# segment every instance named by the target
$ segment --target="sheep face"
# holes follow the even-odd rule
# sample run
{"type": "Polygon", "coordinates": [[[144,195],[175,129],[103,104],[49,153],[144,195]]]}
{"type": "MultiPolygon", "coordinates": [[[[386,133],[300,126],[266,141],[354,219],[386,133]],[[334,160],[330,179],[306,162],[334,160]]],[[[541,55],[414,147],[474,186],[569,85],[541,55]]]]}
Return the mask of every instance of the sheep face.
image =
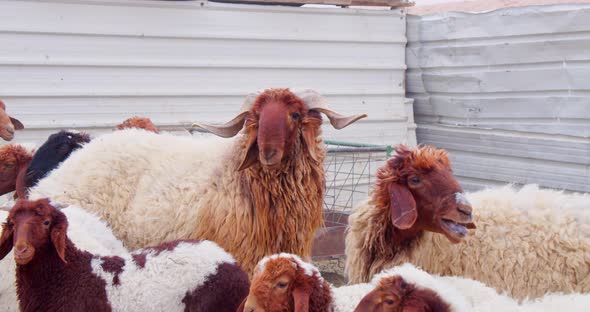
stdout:
{"type": "Polygon", "coordinates": [[[16,182],[19,169],[20,161],[19,155],[22,153],[26,153],[23,148],[15,145],[6,145],[0,148],[0,196],[10,192],[14,191],[16,187],[16,182]]]}
{"type": "Polygon", "coordinates": [[[195,126],[202,128],[222,137],[233,137],[244,127],[244,132],[246,136],[246,148],[239,170],[243,170],[257,163],[269,169],[279,168],[282,161],[292,156],[292,152],[298,146],[302,146],[308,157],[319,162],[320,147],[316,139],[320,134],[320,127],[322,120],[320,113],[325,114],[336,129],[341,129],[366,116],[365,114],[352,116],[343,116],[331,110],[327,105],[324,98],[316,92],[311,90],[306,90],[299,92],[292,92],[288,89],[269,89],[259,94],[251,94],[245,102],[239,115],[223,126],[215,126],[203,124],[195,124],[195,126]]]}
{"type": "Polygon", "coordinates": [[[401,145],[395,148],[397,155],[388,161],[386,166],[378,171],[379,181],[377,195],[382,197],[383,202],[388,202],[393,226],[409,234],[424,230],[440,233],[444,235],[453,243],[458,243],[466,236],[468,228],[476,228],[472,221],[472,208],[469,202],[465,199],[461,187],[454,177],[446,151],[427,146],[413,150],[401,145]]]}
{"type": "Polygon", "coordinates": [[[24,129],[23,125],[20,121],[15,118],[9,116],[6,112],[6,107],[4,103],[0,99],[0,137],[7,141],[11,141],[14,137],[15,130],[19,130],[24,129]]]}
{"type": "Polygon", "coordinates": [[[116,130],[121,130],[131,128],[137,128],[146,130],[151,132],[158,133],[160,133],[158,129],[149,118],[139,117],[135,116],[137,117],[132,117],[127,119],[122,123],[116,126],[116,130]]]}
{"type": "Polygon", "coordinates": [[[382,279],[374,290],[369,293],[364,297],[356,308],[354,312],[435,312],[446,312],[450,311],[450,306],[431,290],[419,288],[412,284],[407,283],[402,277],[395,276],[382,279]]]}
{"type": "Polygon", "coordinates": [[[27,169],[25,177],[25,183],[26,187],[32,187],[41,179],[45,177],[50,171],[54,169],[70,155],[75,150],[81,148],[84,143],[90,142],[90,138],[89,134],[70,131],[61,131],[51,135],[48,139],[36,152],[27,169]]]}
{"type": "Polygon", "coordinates": [[[50,205],[48,199],[43,199],[36,201],[19,200],[16,205],[12,208],[6,221],[3,225],[3,229],[0,238],[0,259],[3,259],[10,251],[14,247],[15,250],[14,255],[16,263],[20,265],[26,265],[34,259],[36,253],[42,250],[46,250],[53,248],[64,263],[67,263],[65,259],[65,249],[67,226],[67,221],[65,215],[50,205]]]}
{"type": "Polygon", "coordinates": [[[319,275],[317,270],[294,255],[286,254],[280,254],[263,259],[255,269],[249,294],[238,310],[242,312],[289,312],[326,311],[331,301],[330,286],[319,275]]]}

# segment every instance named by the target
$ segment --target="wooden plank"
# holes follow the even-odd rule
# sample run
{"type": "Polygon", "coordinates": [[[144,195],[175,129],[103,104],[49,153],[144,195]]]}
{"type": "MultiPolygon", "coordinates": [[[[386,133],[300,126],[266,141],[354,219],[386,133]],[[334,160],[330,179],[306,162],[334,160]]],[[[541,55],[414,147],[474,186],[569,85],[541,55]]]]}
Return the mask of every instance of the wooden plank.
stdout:
{"type": "Polygon", "coordinates": [[[308,4],[323,4],[327,5],[350,6],[373,6],[394,7],[396,8],[414,6],[415,3],[409,0],[213,0],[212,2],[230,3],[251,4],[260,4],[289,5],[294,6],[308,4]]]}

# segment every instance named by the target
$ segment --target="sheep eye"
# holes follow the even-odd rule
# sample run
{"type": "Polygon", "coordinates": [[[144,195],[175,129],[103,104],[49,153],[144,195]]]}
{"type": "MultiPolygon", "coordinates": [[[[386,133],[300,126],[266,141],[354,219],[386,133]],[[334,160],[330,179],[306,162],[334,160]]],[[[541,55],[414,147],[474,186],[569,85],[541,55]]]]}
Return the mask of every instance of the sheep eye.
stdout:
{"type": "Polygon", "coordinates": [[[277,285],[277,287],[282,289],[286,288],[288,284],[284,282],[278,282],[277,285]]]}
{"type": "Polygon", "coordinates": [[[300,116],[300,114],[296,112],[291,115],[291,116],[293,120],[297,120],[300,116]]]}
{"type": "Polygon", "coordinates": [[[9,168],[9,169],[14,167],[14,164],[10,163],[5,163],[4,166],[5,168],[9,168]]]}
{"type": "Polygon", "coordinates": [[[412,177],[410,180],[411,183],[414,184],[419,184],[421,182],[420,178],[416,177],[412,177]]]}
{"type": "Polygon", "coordinates": [[[385,299],[384,302],[388,305],[392,305],[394,304],[394,300],[390,299],[385,299]]]}
{"type": "Polygon", "coordinates": [[[48,226],[50,223],[50,221],[44,221],[43,225],[44,224],[46,226],[48,226]]]}

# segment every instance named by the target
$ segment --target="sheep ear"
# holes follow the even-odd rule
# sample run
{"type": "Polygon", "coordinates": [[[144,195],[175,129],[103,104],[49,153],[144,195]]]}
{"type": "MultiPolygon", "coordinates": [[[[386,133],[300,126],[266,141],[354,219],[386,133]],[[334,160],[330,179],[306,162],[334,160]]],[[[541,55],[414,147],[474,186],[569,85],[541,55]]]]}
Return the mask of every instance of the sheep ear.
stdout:
{"type": "Polygon", "coordinates": [[[256,133],[250,133],[249,138],[246,144],[246,147],[247,151],[237,171],[241,171],[253,165],[258,160],[259,154],[258,145],[257,147],[256,140],[257,138],[256,133]]]}
{"type": "Polygon", "coordinates": [[[294,306],[294,312],[308,312],[309,310],[309,305],[310,289],[298,287],[293,290],[294,306]]]}
{"type": "Polygon", "coordinates": [[[244,299],[240,305],[237,309],[236,312],[244,312],[245,308],[245,304],[247,300],[247,297],[245,298],[244,299]]]}
{"type": "Polygon", "coordinates": [[[20,130],[24,129],[24,125],[17,119],[12,117],[9,117],[15,129],[16,130],[20,130]]]}
{"type": "Polygon", "coordinates": [[[66,264],[67,264],[65,257],[66,240],[67,226],[67,220],[61,220],[56,223],[51,230],[51,240],[61,260],[66,264]]]}
{"type": "Polygon", "coordinates": [[[318,162],[318,156],[316,153],[315,148],[313,148],[317,146],[316,138],[317,139],[317,130],[320,126],[322,121],[321,115],[314,111],[310,111],[308,115],[303,122],[302,129],[302,134],[306,148],[310,156],[314,161],[318,162]]]}
{"type": "Polygon", "coordinates": [[[397,183],[391,183],[389,187],[390,203],[391,216],[393,225],[400,230],[408,229],[413,226],[417,219],[417,211],[415,199],[407,187],[397,183]]]}
{"type": "Polygon", "coordinates": [[[13,246],[13,230],[10,228],[5,224],[3,227],[2,233],[0,237],[0,260],[4,259],[8,253],[12,250],[13,246]]]}

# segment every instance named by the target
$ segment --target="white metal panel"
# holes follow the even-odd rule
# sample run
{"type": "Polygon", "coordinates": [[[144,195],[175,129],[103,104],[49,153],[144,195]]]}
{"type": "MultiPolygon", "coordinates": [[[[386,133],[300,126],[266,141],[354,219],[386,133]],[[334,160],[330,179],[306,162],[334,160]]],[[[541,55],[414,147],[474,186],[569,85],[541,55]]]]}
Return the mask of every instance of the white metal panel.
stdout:
{"type": "Polygon", "coordinates": [[[415,127],[408,115],[412,108],[404,99],[406,27],[405,13],[396,10],[382,11],[351,9],[329,9],[219,4],[203,2],[98,0],[72,1],[64,0],[28,1],[0,0],[0,41],[3,47],[0,56],[0,97],[7,103],[9,111],[27,126],[27,130],[18,134],[17,141],[42,141],[49,134],[61,128],[85,129],[95,134],[111,131],[112,127],[131,115],[147,116],[166,129],[178,129],[195,121],[220,122],[230,119],[238,111],[246,93],[270,87],[313,88],[326,95],[331,105],[342,113],[369,113],[369,118],[339,132],[328,126],[324,126],[325,137],[338,140],[383,144],[415,143],[415,127]]]}
{"type": "Polygon", "coordinates": [[[590,53],[590,5],[571,5],[515,8],[481,14],[445,13],[408,18],[407,79],[408,96],[415,99],[418,141],[449,149],[453,158],[455,171],[468,189],[508,182],[523,183],[537,183],[545,186],[576,191],[590,192],[590,53]]]}

